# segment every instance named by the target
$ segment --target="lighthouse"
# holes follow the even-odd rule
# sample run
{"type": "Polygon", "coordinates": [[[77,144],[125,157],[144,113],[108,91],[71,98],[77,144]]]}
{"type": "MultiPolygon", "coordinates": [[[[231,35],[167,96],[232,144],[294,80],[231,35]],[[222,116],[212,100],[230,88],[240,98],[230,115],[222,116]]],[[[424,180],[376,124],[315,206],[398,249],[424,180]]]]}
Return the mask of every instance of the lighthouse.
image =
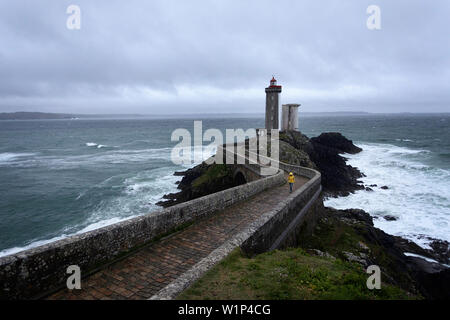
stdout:
{"type": "Polygon", "coordinates": [[[282,90],[281,86],[277,85],[277,80],[273,77],[270,83],[269,87],[265,88],[266,96],[266,102],[265,123],[265,127],[267,130],[274,129],[279,129],[279,94],[282,90]]]}

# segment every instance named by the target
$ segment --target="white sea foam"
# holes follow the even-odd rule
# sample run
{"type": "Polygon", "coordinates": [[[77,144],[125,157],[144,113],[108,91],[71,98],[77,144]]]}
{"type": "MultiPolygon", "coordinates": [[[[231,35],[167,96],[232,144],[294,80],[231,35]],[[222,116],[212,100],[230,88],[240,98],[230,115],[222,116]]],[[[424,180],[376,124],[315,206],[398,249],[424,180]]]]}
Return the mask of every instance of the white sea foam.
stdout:
{"type": "MultiPolygon", "coordinates": [[[[42,156],[34,157],[30,159],[24,156],[35,155],[31,153],[4,154],[0,154],[0,164],[5,163],[10,166],[25,168],[38,167],[45,167],[54,170],[64,170],[82,167],[86,167],[121,164],[134,163],[140,163],[147,162],[151,160],[162,160],[171,161],[171,154],[173,147],[143,149],[129,150],[88,142],[87,146],[104,149],[105,151],[100,153],[62,156],[42,156]],[[19,157],[25,157],[19,161],[11,161],[15,159],[18,160],[19,157]],[[4,155],[4,161],[1,155],[4,155]]],[[[191,159],[196,161],[184,164],[183,167],[188,168],[209,158],[213,153],[206,148],[198,147],[191,149],[192,155],[191,159]]]]}
{"type": "Polygon", "coordinates": [[[131,216],[123,218],[117,217],[116,217],[99,221],[94,223],[90,224],[77,232],[75,233],[78,234],[79,234],[95,230],[106,226],[120,222],[133,218],[135,216],[131,216]]]}
{"type": "MultiPolygon", "coordinates": [[[[177,191],[175,182],[180,178],[172,175],[176,168],[169,168],[165,167],[156,169],[139,172],[137,175],[124,179],[121,186],[118,186],[123,190],[122,194],[111,199],[105,200],[98,204],[97,209],[90,213],[89,218],[82,224],[85,226],[76,233],[81,233],[93,230],[109,225],[130,219],[140,215],[149,213],[160,208],[154,204],[160,200],[164,194],[177,191]]],[[[115,177],[112,177],[100,183],[104,186],[115,177]]],[[[87,189],[86,193],[90,192],[87,189]]]]}
{"type": "Polygon", "coordinates": [[[98,144],[93,142],[90,142],[86,143],[86,146],[91,147],[95,147],[99,149],[101,148],[105,148],[109,147],[106,145],[98,144]]]}
{"type": "Polygon", "coordinates": [[[407,139],[394,139],[397,141],[410,142],[415,142],[413,140],[407,139]]]}
{"type": "Polygon", "coordinates": [[[420,258],[428,262],[440,264],[446,267],[450,267],[450,265],[447,264],[443,264],[433,259],[416,254],[407,252],[404,252],[404,254],[405,256],[414,257],[420,258]]]}
{"type": "Polygon", "coordinates": [[[33,167],[43,167],[50,168],[53,170],[63,170],[82,167],[95,167],[112,164],[121,164],[147,162],[150,160],[170,160],[170,152],[171,148],[162,148],[133,150],[123,150],[100,145],[100,148],[106,148],[106,151],[100,153],[62,156],[41,156],[14,162],[10,161],[7,165],[18,167],[28,168],[33,167]]]}
{"type": "Polygon", "coordinates": [[[374,222],[375,226],[389,233],[407,238],[414,241],[420,245],[427,248],[430,241],[428,237],[450,241],[450,184],[450,171],[433,167],[426,164],[429,151],[425,150],[416,150],[385,144],[359,144],[364,149],[361,153],[354,155],[345,155],[348,159],[348,164],[358,168],[367,176],[362,179],[366,186],[375,184],[379,187],[373,187],[373,192],[362,190],[345,197],[327,199],[325,205],[340,209],[353,208],[360,208],[368,212],[375,217],[374,222]],[[388,221],[383,218],[386,214],[399,218],[395,221],[388,221]],[[386,185],[390,189],[384,190],[379,188],[386,185]]]}
{"type": "Polygon", "coordinates": [[[2,163],[6,163],[11,162],[15,160],[20,159],[24,157],[28,157],[33,156],[36,154],[34,153],[12,153],[9,152],[5,153],[0,153],[0,164],[2,163]]]}
{"type": "Polygon", "coordinates": [[[66,228],[61,235],[52,238],[41,240],[33,240],[27,245],[20,247],[14,247],[6,249],[0,251],[0,257],[1,257],[17,253],[26,250],[37,247],[64,239],[72,235],[84,233],[90,231],[129,219],[133,218],[133,216],[122,218],[117,217],[104,220],[93,223],[74,233],[65,232],[69,230],[66,228]]]}
{"type": "Polygon", "coordinates": [[[67,237],[66,233],[61,235],[50,239],[43,240],[31,241],[31,243],[25,246],[21,247],[14,247],[6,249],[0,251],[0,257],[1,257],[13,254],[29,249],[40,246],[66,238],[67,237]]]}

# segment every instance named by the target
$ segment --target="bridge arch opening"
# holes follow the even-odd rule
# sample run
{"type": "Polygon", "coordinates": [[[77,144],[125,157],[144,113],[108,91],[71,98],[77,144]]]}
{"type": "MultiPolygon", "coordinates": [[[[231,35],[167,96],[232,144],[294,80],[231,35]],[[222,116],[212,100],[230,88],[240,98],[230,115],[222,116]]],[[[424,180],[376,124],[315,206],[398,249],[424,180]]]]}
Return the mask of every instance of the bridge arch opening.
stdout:
{"type": "Polygon", "coordinates": [[[244,174],[240,171],[238,171],[234,176],[234,185],[236,186],[241,185],[247,183],[247,180],[244,174]]]}

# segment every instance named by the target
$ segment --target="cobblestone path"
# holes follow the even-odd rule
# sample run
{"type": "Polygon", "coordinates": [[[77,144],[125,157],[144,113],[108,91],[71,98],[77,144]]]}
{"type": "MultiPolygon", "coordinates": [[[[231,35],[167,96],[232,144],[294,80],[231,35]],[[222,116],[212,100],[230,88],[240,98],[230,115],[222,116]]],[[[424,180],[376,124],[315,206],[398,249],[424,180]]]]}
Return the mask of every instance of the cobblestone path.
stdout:
{"type": "MultiPolygon", "coordinates": [[[[289,195],[289,185],[287,184],[265,191],[244,202],[235,204],[168,237],[145,247],[125,258],[112,264],[97,272],[83,279],[81,283],[82,290],[72,290],[64,289],[51,295],[46,299],[101,299],[105,300],[112,299],[148,299],[189,269],[238,232],[242,230],[257,217],[268,211],[282,199],[289,195]]],[[[300,177],[296,177],[295,190],[305,183],[307,179],[300,177]]]]}

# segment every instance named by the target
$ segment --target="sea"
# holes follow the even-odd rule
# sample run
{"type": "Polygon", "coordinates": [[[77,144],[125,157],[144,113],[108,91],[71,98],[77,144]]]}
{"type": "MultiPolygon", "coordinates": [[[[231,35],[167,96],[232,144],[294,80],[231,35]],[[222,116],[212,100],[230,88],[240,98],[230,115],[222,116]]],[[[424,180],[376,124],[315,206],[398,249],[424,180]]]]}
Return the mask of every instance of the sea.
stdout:
{"type": "MultiPolygon", "coordinates": [[[[176,183],[180,178],[172,173],[194,166],[195,162],[182,165],[171,162],[171,153],[180,141],[170,139],[175,129],[187,129],[194,136],[194,120],[201,120],[203,132],[211,128],[220,130],[258,128],[264,127],[264,117],[191,116],[183,119],[169,118],[33,120],[16,120],[0,121],[0,257],[141,215],[160,209],[156,204],[164,194],[178,191],[176,183]]],[[[360,208],[370,213],[374,218],[375,226],[390,234],[403,236],[426,248],[432,239],[450,240],[450,114],[420,114],[303,115],[299,113],[299,129],[310,138],[325,132],[340,132],[364,150],[357,155],[345,155],[350,165],[357,167],[366,175],[361,179],[365,185],[378,185],[372,191],[360,190],[346,197],[326,199],[325,204],[339,209],[360,208]],[[385,220],[386,214],[395,217],[395,221],[385,220]]],[[[211,155],[197,149],[202,160],[211,155]]]]}

